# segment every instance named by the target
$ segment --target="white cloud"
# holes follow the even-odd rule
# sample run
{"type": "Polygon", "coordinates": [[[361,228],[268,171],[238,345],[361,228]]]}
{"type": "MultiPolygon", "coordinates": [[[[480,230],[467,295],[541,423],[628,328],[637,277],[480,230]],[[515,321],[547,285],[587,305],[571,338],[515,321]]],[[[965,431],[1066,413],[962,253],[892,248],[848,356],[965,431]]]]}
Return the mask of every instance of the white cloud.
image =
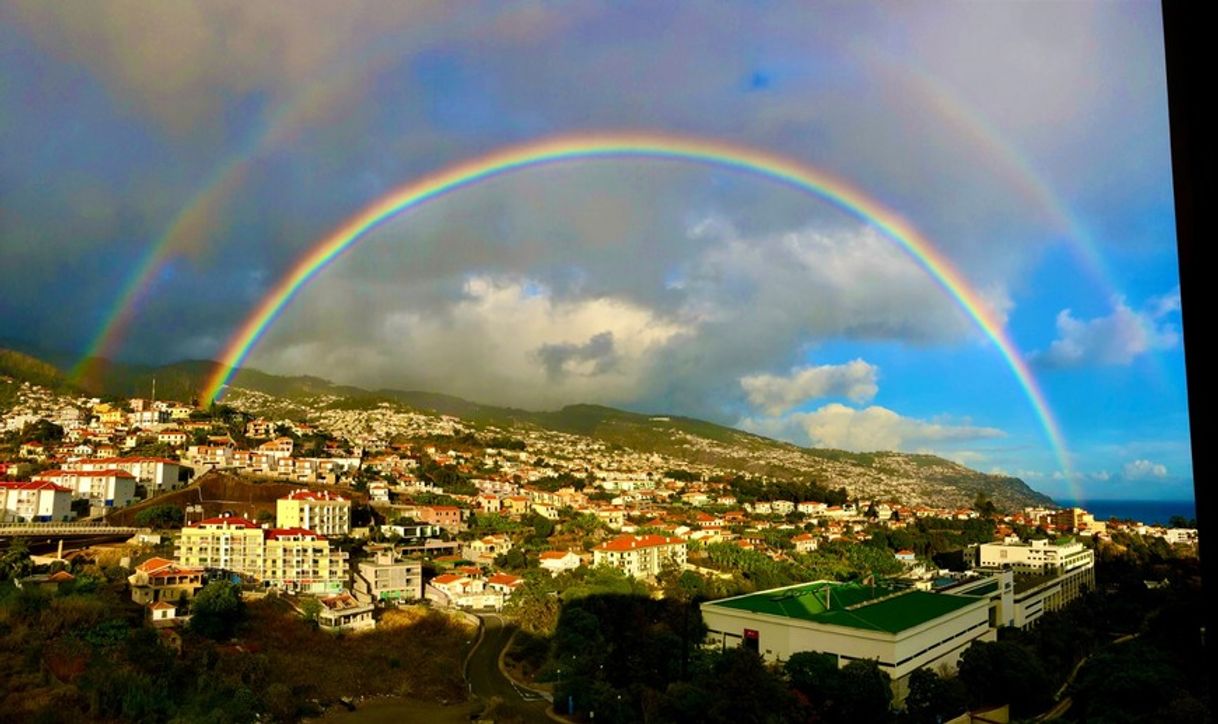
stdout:
{"type": "Polygon", "coordinates": [[[1123,478],[1130,480],[1145,480],[1153,478],[1162,479],[1167,477],[1168,471],[1165,465],[1145,459],[1138,459],[1125,464],[1122,469],[1123,478]]]}
{"type": "Polygon", "coordinates": [[[795,439],[791,433],[798,429],[812,446],[834,448],[856,451],[917,451],[940,444],[1003,437],[1006,433],[996,428],[928,421],[904,416],[890,409],[873,405],[859,410],[837,403],[830,403],[812,412],[792,414],[776,418],[746,418],[738,423],[741,427],[763,434],[769,434],[795,439]]]}
{"type": "Polygon", "coordinates": [[[758,374],[741,377],[740,383],[752,405],[760,408],[768,415],[779,415],[810,399],[834,396],[845,397],[856,403],[864,402],[874,397],[878,390],[876,379],[878,368],[859,358],[846,364],[811,366],[792,369],[788,375],[758,374]]]}
{"type": "Polygon", "coordinates": [[[440,390],[479,401],[537,409],[580,401],[611,403],[633,399],[642,379],[656,362],[656,353],[686,328],[645,308],[610,297],[563,301],[554,299],[549,288],[528,280],[475,275],[466,281],[463,298],[443,311],[390,311],[382,318],[375,334],[337,344],[325,338],[286,346],[259,356],[256,363],[280,370],[317,373],[339,381],[368,385],[370,379],[380,384],[417,389],[440,390]]]}
{"type": "Polygon", "coordinates": [[[1033,360],[1042,366],[1055,368],[1106,365],[1129,365],[1136,357],[1151,351],[1174,348],[1179,342],[1179,334],[1175,325],[1163,319],[1166,315],[1179,310],[1179,291],[1150,301],[1145,312],[1131,309],[1122,298],[1114,298],[1112,314],[1083,321],[1075,317],[1070,309],[1063,309],[1057,316],[1056,322],[1058,337],[1046,351],[1033,355],[1033,360]]]}

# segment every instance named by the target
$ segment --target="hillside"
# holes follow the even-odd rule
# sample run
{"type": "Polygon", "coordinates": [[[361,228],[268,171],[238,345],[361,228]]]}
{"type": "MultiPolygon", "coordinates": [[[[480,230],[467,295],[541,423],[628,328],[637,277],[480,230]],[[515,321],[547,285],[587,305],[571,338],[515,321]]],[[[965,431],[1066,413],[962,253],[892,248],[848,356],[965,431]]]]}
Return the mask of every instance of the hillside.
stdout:
{"type": "MultiPolygon", "coordinates": [[[[257,521],[260,513],[275,514],[277,500],[295,491],[310,488],[306,485],[293,483],[265,481],[211,470],[198,477],[187,486],[115,511],[106,518],[113,525],[133,525],[137,516],[142,510],[152,507],[170,505],[185,509],[192,505],[202,505],[202,517],[214,517],[226,512],[257,521]]],[[[363,502],[365,496],[349,491],[347,495],[363,502]]],[[[318,490],[325,490],[325,486],[312,486],[318,490]]]]}
{"type": "MultiPolygon", "coordinates": [[[[887,452],[856,453],[838,450],[805,448],[701,420],[677,416],[649,415],[589,404],[570,405],[554,411],[533,411],[479,404],[449,395],[420,391],[370,390],[338,385],[313,376],[279,376],[247,368],[237,372],[225,401],[250,412],[276,418],[313,418],[323,411],[343,410],[374,417],[386,409],[452,416],[477,429],[548,431],[586,437],[643,454],[656,454],[692,465],[784,479],[813,479],[831,487],[846,486],[854,496],[967,507],[981,491],[1003,509],[1051,503],[1051,498],[1035,491],[1018,478],[986,474],[934,455],[887,452]]],[[[149,395],[154,376],[160,399],[195,400],[216,363],[207,361],[189,361],[156,367],[101,361],[93,378],[93,393],[120,396],[149,395]]],[[[21,353],[0,354],[0,363],[7,359],[8,375],[19,379],[63,380],[52,366],[21,353]]]]}

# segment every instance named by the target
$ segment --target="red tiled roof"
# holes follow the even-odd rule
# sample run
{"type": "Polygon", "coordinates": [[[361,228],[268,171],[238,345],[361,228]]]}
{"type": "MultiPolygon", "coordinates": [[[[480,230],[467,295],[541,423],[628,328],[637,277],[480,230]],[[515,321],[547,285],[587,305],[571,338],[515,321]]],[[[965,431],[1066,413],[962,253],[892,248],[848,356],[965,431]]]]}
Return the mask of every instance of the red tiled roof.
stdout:
{"type": "Polygon", "coordinates": [[[680,538],[655,535],[633,536],[628,534],[619,536],[598,546],[596,550],[611,551],[628,551],[633,549],[683,543],[680,538]]]}
{"type": "Polygon", "coordinates": [[[311,537],[320,540],[326,540],[325,536],[319,534],[314,531],[296,527],[298,528],[274,529],[268,530],[266,537],[270,539],[277,539],[282,537],[295,536],[302,536],[311,537]]]}
{"type": "Polygon", "coordinates": [[[38,481],[34,482],[0,482],[0,489],[37,490],[51,490],[61,492],[72,492],[69,488],[63,487],[47,481],[38,481]]]}
{"type": "Polygon", "coordinates": [[[291,500],[310,500],[333,501],[346,501],[346,499],[339,495],[328,491],[320,491],[301,490],[290,493],[282,499],[291,500]]]}
{"type": "Polygon", "coordinates": [[[498,573],[488,577],[488,583],[510,586],[516,586],[523,582],[523,579],[514,575],[503,573],[498,573]]]}
{"type": "Polygon", "coordinates": [[[251,529],[256,529],[260,527],[246,518],[229,516],[231,517],[216,517],[203,520],[192,527],[199,527],[205,525],[221,525],[226,524],[231,527],[235,527],[251,529]]]}
{"type": "Polygon", "coordinates": [[[149,608],[153,610],[158,610],[175,609],[177,607],[164,601],[158,601],[153,603],[149,604],[149,608]]]}
{"type": "Polygon", "coordinates": [[[172,560],[158,557],[153,557],[136,566],[136,570],[147,573],[161,569],[174,563],[172,560]]]}
{"type": "Polygon", "coordinates": [[[51,582],[60,583],[74,580],[75,576],[64,570],[59,571],[50,575],[47,580],[51,582]]]}
{"type": "Polygon", "coordinates": [[[544,551],[539,555],[539,559],[544,560],[556,560],[564,558],[569,554],[569,551],[560,551],[555,550],[551,551],[544,551]]]}
{"type": "Polygon", "coordinates": [[[452,583],[466,578],[466,576],[455,574],[441,574],[432,579],[432,583],[440,584],[442,585],[452,583]]]}

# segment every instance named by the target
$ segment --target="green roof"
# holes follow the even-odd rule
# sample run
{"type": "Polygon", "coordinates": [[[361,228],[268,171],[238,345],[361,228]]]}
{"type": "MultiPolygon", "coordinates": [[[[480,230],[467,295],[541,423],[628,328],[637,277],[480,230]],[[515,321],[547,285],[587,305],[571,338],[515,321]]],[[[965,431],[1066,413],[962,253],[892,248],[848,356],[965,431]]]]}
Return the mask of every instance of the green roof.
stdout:
{"type": "Polygon", "coordinates": [[[999,581],[996,579],[991,579],[985,583],[969,590],[965,591],[961,591],[958,595],[964,595],[978,597],[988,595],[997,592],[999,588],[999,581]]]}
{"type": "Polygon", "coordinates": [[[900,632],[977,603],[976,598],[914,590],[900,590],[879,586],[874,588],[854,583],[816,582],[793,587],[760,592],[739,597],[710,602],[703,606],[737,609],[831,625],[892,633],[900,632]]]}

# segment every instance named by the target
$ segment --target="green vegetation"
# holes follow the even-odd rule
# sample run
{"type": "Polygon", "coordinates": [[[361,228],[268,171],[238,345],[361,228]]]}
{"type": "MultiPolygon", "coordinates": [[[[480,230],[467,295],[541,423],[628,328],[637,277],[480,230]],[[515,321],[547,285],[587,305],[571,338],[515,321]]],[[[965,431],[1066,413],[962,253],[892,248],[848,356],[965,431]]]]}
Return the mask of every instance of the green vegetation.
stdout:
{"type": "Polygon", "coordinates": [[[54,366],[36,358],[10,349],[0,349],[0,377],[10,377],[16,380],[46,387],[56,391],[69,391],[70,387],[64,375],[54,366]]]}
{"type": "Polygon", "coordinates": [[[135,516],[134,520],[138,526],[162,529],[181,528],[184,520],[184,512],[180,507],[173,505],[156,505],[139,511],[135,516]]]}
{"type": "MultiPolygon", "coordinates": [[[[420,608],[388,611],[376,630],[352,637],[315,630],[283,601],[272,598],[248,604],[243,622],[232,631],[239,643],[217,642],[191,629],[164,635],[144,624],[144,611],[128,599],[121,568],[110,576],[93,566],[72,569],[76,579],[51,592],[0,584],[0,705],[5,722],[85,721],[178,722],[290,722],[318,714],[341,697],[388,695],[452,701],[466,697],[460,671],[470,629],[441,614],[420,608]],[[407,655],[413,663],[407,668],[400,665],[407,655]]],[[[196,615],[205,602],[195,601],[196,615]]],[[[220,598],[230,600],[226,588],[220,598]]]]}
{"type": "Polygon", "coordinates": [[[190,624],[192,630],[202,635],[215,640],[228,640],[243,620],[245,609],[239,586],[219,579],[210,583],[199,591],[192,604],[192,618],[190,624]]]}

